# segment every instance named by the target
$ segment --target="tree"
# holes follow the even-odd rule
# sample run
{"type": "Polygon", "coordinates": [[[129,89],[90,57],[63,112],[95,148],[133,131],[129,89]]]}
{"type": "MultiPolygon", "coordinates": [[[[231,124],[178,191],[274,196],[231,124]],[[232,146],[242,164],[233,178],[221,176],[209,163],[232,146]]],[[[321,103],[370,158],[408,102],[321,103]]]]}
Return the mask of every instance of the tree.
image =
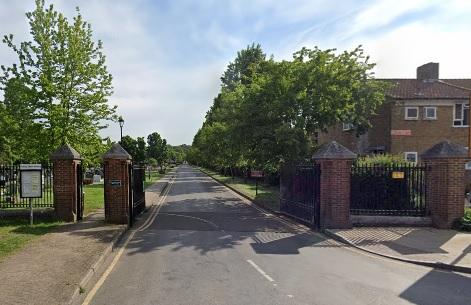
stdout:
{"type": "Polygon", "coordinates": [[[137,144],[136,151],[136,155],[134,156],[133,157],[136,163],[143,163],[145,162],[147,153],[146,148],[146,143],[144,139],[144,137],[138,137],[136,143],[137,144]]]}
{"type": "Polygon", "coordinates": [[[4,36],[3,42],[17,54],[19,65],[15,64],[7,68],[2,65],[3,75],[0,80],[4,90],[13,77],[20,80],[30,93],[28,100],[34,109],[34,122],[40,124],[42,131],[35,137],[45,144],[38,153],[44,158],[61,144],[68,143],[75,147],[87,161],[94,159],[105,149],[102,140],[99,135],[99,131],[107,126],[102,122],[113,119],[116,107],[109,107],[107,98],[112,94],[112,76],[108,73],[102,48],[101,41],[94,43],[90,24],[83,20],[78,8],[77,13],[71,22],[61,13],[55,11],[51,4],[47,9],[43,0],[36,0],[36,9],[26,14],[29,23],[32,40],[23,42],[16,46],[13,40],[13,35],[4,36]]]}
{"type": "Polygon", "coordinates": [[[272,57],[267,61],[264,56],[250,56],[264,53],[260,51],[254,51],[253,47],[239,52],[235,62],[230,64],[222,79],[223,84],[221,90],[207,114],[205,122],[194,138],[189,156],[193,162],[218,169],[230,168],[231,172],[234,167],[259,168],[269,172],[276,172],[283,163],[309,160],[314,147],[310,140],[313,132],[322,131],[339,122],[348,122],[354,124],[359,134],[369,127],[369,119],[385,98],[386,83],[374,80],[371,70],[374,66],[360,47],[348,52],[337,54],[336,50],[302,49],[294,54],[292,61],[275,62],[272,57]],[[246,65],[239,64],[247,61],[251,63],[246,65]],[[246,61],[240,58],[247,55],[246,61]]]}
{"type": "Polygon", "coordinates": [[[41,124],[36,121],[35,109],[31,101],[34,94],[33,90],[29,89],[19,78],[11,78],[7,83],[4,89],[4,99],[0,104],[0,135],[3,139],[4,150],[8,148],[13,151],[9,155],[10,162],[18,161],[22,160],[27,161],[34,161],[39,162],[48,160],[48,156],[41,155],[40,152],[46,144],[41,140],[43,132],[41,124]]]}
{"type": "Polygon", "coordinates": [[[147,156],[150,158],[154,158],[158,163],[161,168],[162,171],[163,169],[164,163],[167,159],[167,144],[166,140],[161,137],[159,133],[155,132],[147,136],[147,156]]]}
{"type": "Polygon", "coordinates": [[[132,156],[133,160],[138,153],[137,151],[138,149],[138,143],[135,139],[128,135],[124,135],[126,136],[123,136],[121,142],[120,140],[120,145],[132,156]]]}
{"type": "Polygon", "coordinates": [[[128,135],[124,135],[120,143],[123,148],[132,156],[134,164],[135,163],[144,163],[146,159],[146,143],[143,137],[138,137],[137,140],[128,135]]]}
{"type": "Polygon", "coordinates": [[[263,51],[260,44],[254,44],[247,46],[247,48],[242,50],[237,53],[237,56],[234,62],[230,62],[226,70],[221,78],[222,87],[229,90],[233,90],[239,83],[245,84],[249,83],[251,78],[251,74],[254,70],[252,65],[265,61],[266,55],[263,51]]]}

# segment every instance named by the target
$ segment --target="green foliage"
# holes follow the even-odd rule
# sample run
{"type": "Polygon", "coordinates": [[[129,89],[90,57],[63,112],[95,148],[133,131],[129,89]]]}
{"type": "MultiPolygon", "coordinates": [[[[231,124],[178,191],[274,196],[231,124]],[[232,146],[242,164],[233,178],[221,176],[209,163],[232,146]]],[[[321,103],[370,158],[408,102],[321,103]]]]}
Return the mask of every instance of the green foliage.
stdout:
{"type": "Polygon", "coordinates": [[[163,139],[158,132],[155,132],[147,136],[147,156],[156,160],[162,169],[164,165],[164,163],[167,159],[167,155],[168,151],[166,139],[163,139]]]}
{"type": "Polygon", "coordinates": [[[123,136],[120,142],[120,144],[133,158],[134,160],[134,157],[137,153],[137,140],[128,135],[124,135],[126,136],[123,136]]]}
{"type": "Polygon", "coordinates": [[[361,47],[338,54],[333,50],[308,49],[304,48],[294,54],[293,60],[277,62],[273,58],[267,59],[259,45],[253,45],[239,52],[234,62],[230,63],[222,78],[222,88],[212,105],[201,128],[194,137],[192,146],[187,155],[190,162],[214,169],[256,168],[271,172],[277,171],[284,162],[301,162],[309,159],[313,150],[311,136],[314,132],[327,129],[339,122],[349,121],[355,125],[358,132],[364,132],[369,126],[369,118],[384,100],[385,83],[374,80],[372,71],[374,64],[369,63],[361,47]]]}
{"type": "Polygon", "coordinates": [[[128,135],[122,137],[122,139],[120,143],[123,148],[132,156],[133,160],[133,162],[137,163],[141,163],[145,162],[146,158],[146,143],[143,137],[139,137],[135,139],[128,135]]]}
{"type": "Polygon", "coordinates": [[[167,152],[168,150],[167,157],[169,162],[176,163],[181,163],[186,160],[187,151],[189,150],[189,146],[184,144],[177,146],[167,145],[167,152]]]}
{"type": "Polygon", "coordinates": [[[29,23],[32,40],[22,42],[18,45],[13,40],[13,35],[4,36],[3,42],[17,54],[19,63],[8,67],[2,66],[3,74],[0,78],[0,83],[5,92],[4,113],[7,122],[3,122],[2,127],[6,126],[15,149],[19,149],[18,159],[45,160],[56,148],[65,143],[69,143],[82,154],[86,163],[98,163],[101,154],[106,148],[98,132],[106,126],[103,122],[114,119],[115,107],[109,107],[107,98],[112,94],[112,77],[107,70],[101,41],[94,42],[90,24],[84,21],[78,9],[73,20],[69,20],[61,13],[56,11],[53,6],[45,7],[44,0],[36,0],[36,9],[26,14],[29,23]]]}
{"type": "Polygon", "coordinates": [[[465,208],[465,213],[463,217],[458,221],[457,228],[458,229],[465,231],[471,231],[471,208],[467,208],[466,210],[465,208]]]}
{"type": "Polygon", "coordinates": [[[357,162],[358,165],[394,165],[407,164],[412,163],[407,161],[406,161],[402,155],[380,154],[375,154],[377,155],[366,156],[358,158],[356,162],[357,162]]]}

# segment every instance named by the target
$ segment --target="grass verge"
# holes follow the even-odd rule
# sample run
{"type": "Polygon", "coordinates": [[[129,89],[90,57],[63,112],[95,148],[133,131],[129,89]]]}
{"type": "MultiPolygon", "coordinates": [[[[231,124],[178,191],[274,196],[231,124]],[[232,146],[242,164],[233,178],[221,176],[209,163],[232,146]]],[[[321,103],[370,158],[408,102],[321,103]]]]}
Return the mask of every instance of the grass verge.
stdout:
{"type": "Polygon", "coordinates": [[[96,210],[105,208],[104,207],[104,185],[102,184],[91,184],[87,185],[84,185],[83,189],[85,194],[84,201],[84,214],[85,216],[96,210]]]}
{"type": "Polygon", "coordinates": [[[60,222],[49,220],[38,220],[33,226],[29,226],[29,219],[0,219],[0,261],[2,261],[5,257],[14,253],[24,247],[27,243],[35,238],[47,233],[60,224],[60,222]]]}
{"type": "MultiPolygon", "coordinates": [[[[85,216],[99,209],[104,209],[104,184],[91,184],[89,185],[84,185],[85,198],[84,205],[84,214],[85,216]]],[[[145,189],[156,182],[166,174],[162,174],[156,171],[152,171],[149,178],[149,172],[146,172],[146,181],[144,181],[144,189],[145,189]]]]}
{"type": "Polygon", "coordinates": [[[251,199],[256,204],[273,211],[279,211],[279,188],[271,186],[263,185],[259,183],[258,188],[258,193],[256,196],[256,186],[255,181],[251,180],[245,180],[241,178],[235,177],[234,178],[221,175],[213,171],[204,168],[200,168],[201,170],[220,182],[227,185],[251,199]]]}
{"type": "Polygon", "coordinates": [[[165,173],[160,173],[157,171],[151,171],[150,176],[148,172],[146,172],[146,179],[144,182],[144,189],[146,189],[153,184],[162,178],[168,171],[168,169],[166,169],[165,173]]]}

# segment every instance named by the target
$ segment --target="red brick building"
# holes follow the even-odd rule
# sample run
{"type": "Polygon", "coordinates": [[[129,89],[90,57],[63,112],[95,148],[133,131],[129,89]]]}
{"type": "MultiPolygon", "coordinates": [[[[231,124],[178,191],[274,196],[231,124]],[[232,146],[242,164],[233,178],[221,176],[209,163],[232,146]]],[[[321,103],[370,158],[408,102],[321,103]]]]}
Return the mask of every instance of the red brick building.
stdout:
{"type": "Polygon", "coordinates": [[[386,102],[378,109],[377,114],[371,118],[372,127],[365,133],[358,136],[354,127],[349,124],[341,124],[331,128],[325,133],[319,133],[316,138],[319,144],[335,140],[358,154],[382,153],[403,154],[406,159],[417,162],[421,153],[440,141],[447,140],[468,147],[468,131],[469,97],[471,93],[471,79],[439,79],[439,63],[429,63],[417,68],[417,77],[413,79],[384,79],[392,84],[392,88],[387,91],[386,102]]]}

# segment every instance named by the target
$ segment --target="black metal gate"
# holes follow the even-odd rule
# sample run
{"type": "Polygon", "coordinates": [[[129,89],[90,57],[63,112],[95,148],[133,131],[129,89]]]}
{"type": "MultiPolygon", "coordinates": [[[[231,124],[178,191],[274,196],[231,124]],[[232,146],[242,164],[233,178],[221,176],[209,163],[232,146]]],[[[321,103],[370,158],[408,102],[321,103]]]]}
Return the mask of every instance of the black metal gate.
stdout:
{"type": "Polygon", "coordinates": [[[83,174],[82,165],[78,163],[77,168],[77,183],[76,187],[77,187],[76,191],[77,201],[77,220],[81,220],[83,219],[84,207],[84,203],[83,182],[83,174]]]}
{"type": "Polygon", "coordinates": [[[356,164],[352,166],[351,179],[351,214],[358,215],[422,216],[426,215],[426,199],[425,166],[411,164],[395,165],[360,165],[356,164]]]}
{"type": "Polygon", "coordinates": [[[280,211],[285,214],[317,228],[319,227],[320,199],[320,167],[317,163],[308,165],[286,166],[282,168],[280,175],[280,211]]]}
{"type": "Polygon", "coordinates": [[[129,213],[129,225],[132,226],[134,222],[136,216],[143,212],[145,208],[145,196],[144,187],[145,171],[145,167],[141,165],[129,165],[129,175],[131,183],[129,185],[129,194],[130,198],[129,213]]]}

